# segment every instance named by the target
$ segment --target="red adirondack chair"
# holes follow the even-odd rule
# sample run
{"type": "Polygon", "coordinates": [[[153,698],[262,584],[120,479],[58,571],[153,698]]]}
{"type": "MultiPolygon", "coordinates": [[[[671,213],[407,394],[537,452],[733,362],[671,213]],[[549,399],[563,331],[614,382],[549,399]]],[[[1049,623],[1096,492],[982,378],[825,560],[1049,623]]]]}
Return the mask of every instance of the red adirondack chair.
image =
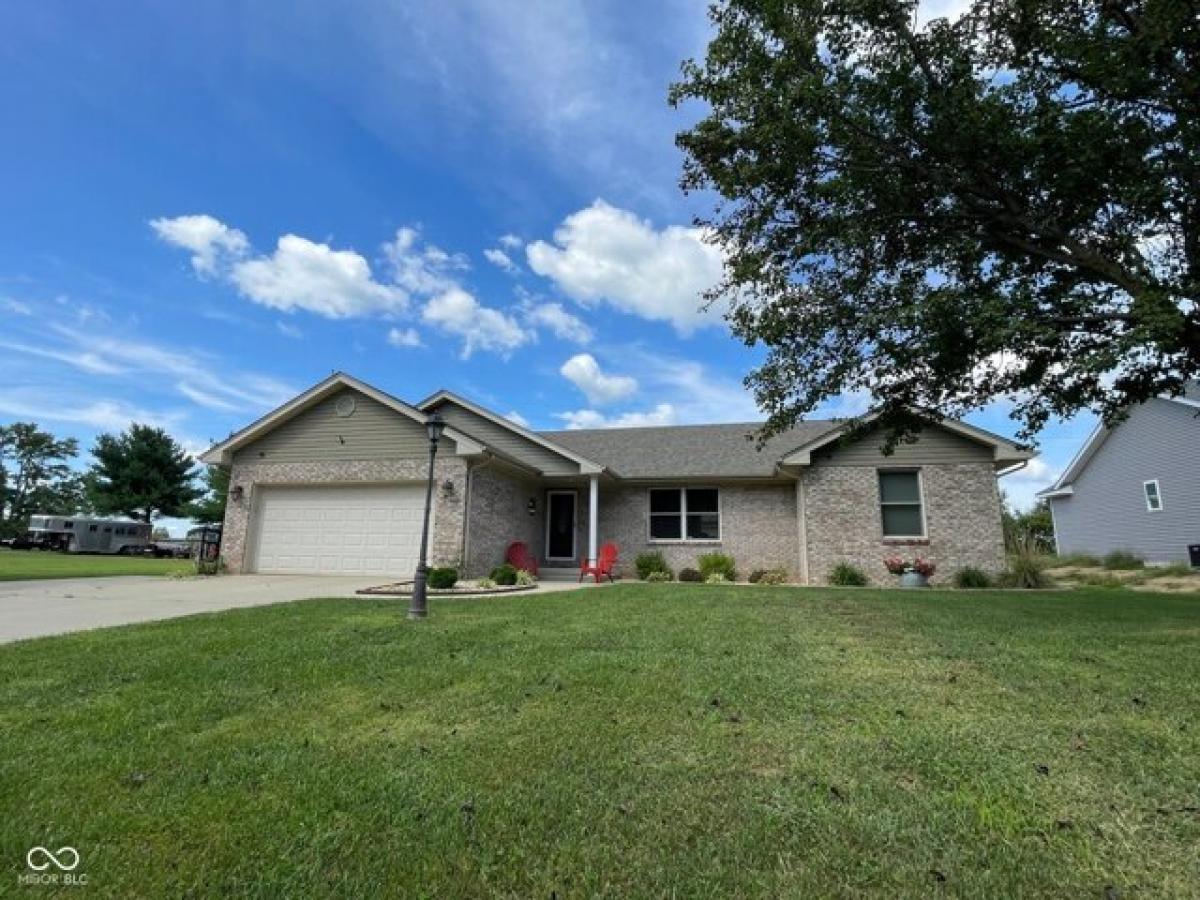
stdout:
{"type": "Polygon", "coordinates": [[[609,577],[610,582],[614,581],[613,570],[618,558],[618,547],[612,543],[606,543],[599,549],[599,557],[595,565],[590,565],[586,559],[582,565],[579,578],[581,582],[588,574],[593,575],[598,585],[605,576],[609,577]]]}
{"type": "Polygon", "coordinates": [[[505,558],[507,562],[519,570],[525,570],[536,577],[539,573],[536,559],[530,552],[526,544],[520,541],[515,541],[508,546],[505,558]]]}

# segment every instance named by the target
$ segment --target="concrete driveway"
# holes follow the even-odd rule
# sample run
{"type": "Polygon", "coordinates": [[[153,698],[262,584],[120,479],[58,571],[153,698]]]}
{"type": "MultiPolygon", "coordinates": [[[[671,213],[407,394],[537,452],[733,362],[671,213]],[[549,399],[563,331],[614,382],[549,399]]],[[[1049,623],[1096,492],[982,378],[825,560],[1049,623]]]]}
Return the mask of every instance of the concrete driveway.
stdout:
{"type": "Polygon", "coordinates": [[[213,578],[175,579],[141,576],[8,582],[0,582],[0,643],[29,638],[188,615],[319,597],[350,597],[358,589],[381,583],[380,577],[294,576],[245,575],[213,578]]]}

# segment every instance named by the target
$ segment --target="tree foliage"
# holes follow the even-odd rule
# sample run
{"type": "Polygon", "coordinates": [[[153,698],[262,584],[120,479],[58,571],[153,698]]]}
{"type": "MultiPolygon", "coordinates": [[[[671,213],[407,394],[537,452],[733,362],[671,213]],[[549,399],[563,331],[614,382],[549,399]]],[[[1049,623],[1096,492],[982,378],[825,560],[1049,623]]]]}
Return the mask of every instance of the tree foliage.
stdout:
{"type": "Polygon", "coordinates": [[[848,391],[868,394],[896,433],[912,429],[911,410],[955,417],[1000,399],[1011,403],[1025,437],[1035,434],[1049,418],[1090,408],[1114,420],[1127,405],[1164,392],[1175,394],[1200,371],[1200,21],[1195,4],[1178,0],[980,0],[961,18],[914,26],[914,0],[720,0],[710,12],[717,31],[702,62],[687,61],[671,102],[703,101],[708,114],[677,138],[686,155],[683,188],[716,191],[722,199],[705,225],[728,256],[726,279],[710,298],[729,302],[731,327],[746,343],[766,345],[766,359],[746,380],[778,431],[829,398],[848,391]]]}
{"type": "Polygon", "coordinates": [[[230,468],[217,466],[208,466],[203,474],[203,483],[204,491],[201,497],[189,506],[188,517],[201,524],[218,523],[223,522],[230,481],[230,468]]]}
{"type": "Polygon", "coordinates": [[[29,515],[38,512],[71,514],[80,511],[82,497],[78,477],[71,474],[69,460],[78,454],[78,442],[72,438],[59,440],[33,423],[18,422],[0,427],[0,535],[11,536],[26,530],[29,515]]]}
{"type": "Polygon", "coordinates": [[[1031,546],[1041,553],[1054,553],[1056,546],[1053,518],[1048,501],[1040,500],[1032,507],[1026,510],[1016,509],[1007,497],[1002,494],[1002,523],[1005,545],[1011,552],[1023,546],[1031,546]]]}
{"type": "Polygon", "coordinates": [[[190,504],[201,495],[193,481],[192,460],[185,450],[162,429],[133,424],[120,435],[100,434],[92,450],[96,461],[88,476],[88,492],[96,511],[102,514],[123,514],[149,523],[156,515],[181,516],[187,515],[190,504]]]}

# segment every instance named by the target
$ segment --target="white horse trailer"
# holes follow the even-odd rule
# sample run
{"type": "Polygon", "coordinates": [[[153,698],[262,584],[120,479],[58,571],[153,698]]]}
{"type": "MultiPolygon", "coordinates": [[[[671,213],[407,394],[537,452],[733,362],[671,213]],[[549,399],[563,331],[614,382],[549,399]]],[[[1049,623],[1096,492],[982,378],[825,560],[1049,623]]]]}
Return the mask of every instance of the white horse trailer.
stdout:
{"type": "Polygon", "coordinates": [[[148,523],[119,519],[103,519],[83,517],[34,515],[30,519],[26,542],[31,547],[78,553],[119,554],[141,553],[151,542],[152,529],[148,523]]]}

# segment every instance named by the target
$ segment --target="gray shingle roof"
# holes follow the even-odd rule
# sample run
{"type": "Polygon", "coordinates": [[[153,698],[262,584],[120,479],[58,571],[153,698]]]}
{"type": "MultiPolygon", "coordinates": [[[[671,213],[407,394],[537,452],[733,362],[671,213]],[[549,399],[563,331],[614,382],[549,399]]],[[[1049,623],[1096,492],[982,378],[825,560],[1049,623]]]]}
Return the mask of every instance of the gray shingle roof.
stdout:
{"type": "Polygon", "coordinates": [[[775,475],[777,462],[789,452],[837,427],[839,423],[828,420],[809,420],[770,439],[760,452],[752,435],[761,426],[760,422],[725,424],[550,431],[538,432],[541,436],[610,469],[617,476],[625,478],[720,477],[769,477],[775,475]]]}

